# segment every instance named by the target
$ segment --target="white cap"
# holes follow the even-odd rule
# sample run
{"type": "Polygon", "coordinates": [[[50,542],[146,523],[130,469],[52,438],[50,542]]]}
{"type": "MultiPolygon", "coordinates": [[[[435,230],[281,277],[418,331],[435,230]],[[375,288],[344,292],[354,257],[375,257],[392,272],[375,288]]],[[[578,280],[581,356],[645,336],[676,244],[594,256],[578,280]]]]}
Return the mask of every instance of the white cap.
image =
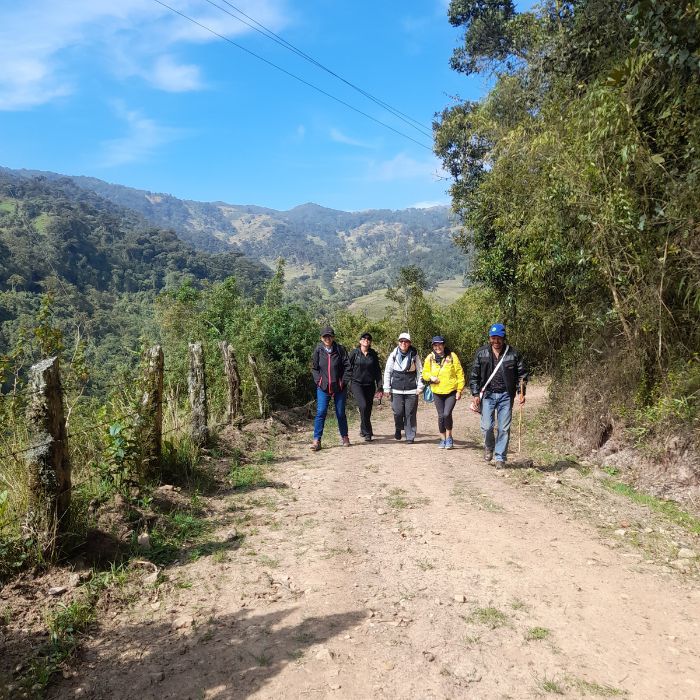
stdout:
{"type": "Polygon", "coordinates": [[[398,340],[402,340],[404,339],[410,341],[411,339],[410,334],[407,332],[403,332],[399,335],[398,340]]]}

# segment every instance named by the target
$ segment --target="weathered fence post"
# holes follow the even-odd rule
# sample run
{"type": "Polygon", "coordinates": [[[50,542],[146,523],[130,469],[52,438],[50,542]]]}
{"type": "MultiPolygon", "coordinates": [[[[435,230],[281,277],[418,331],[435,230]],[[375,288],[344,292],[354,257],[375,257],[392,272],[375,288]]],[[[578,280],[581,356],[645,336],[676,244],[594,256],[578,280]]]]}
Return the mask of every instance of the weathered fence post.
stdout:
{"type": "Polygon", "coordinates": [[[226,341],[220,341],[220,346],[228,388],[227,411],[227,421],[230,425],[237,419],[242,417],[242,394],[241,381],[236,358],[233,351],[233,347],[226,341]]]}
{"type": "Polygon", "coordinates": [[[153,474],[160,464],[162,452],[162,416],[164,355],[160,345],[156,345],[148,350],[145,354],[144,387],[139,413],[140,417],[140,425],[141,461],[140,468],[142,476],[148,476],[153,474]]]}
{"type": "Polygon", "coordinates": [[[195,444],[202,446],[207,442],[209,436],[208,427],[208,416],[206,388],[204,355],[201,342],[188,344],[189,366],[188,382],[189,398],[191,409],[191,436],[195,444]]]}
{"type": "Polygon", "coordinates": [[[261,417],[264,417],[264,396],[260,382],[259,377],[256,359],[253,355],[249,354],[248,356],[248,360],[251,367],[253,378],[255,384],[258,397],[259,411],[261,417]]]}
{"type": "Polygon", "coordinates": [[[27,528],[31,536],[35,538],[44,555],[50,557],[55,550],[59,532],[65,526],[71,498],[71,469],[69,459],[58,358],[52,357],[36,364],[30,368],[30,399],[27,411],[27,420],[32,448],[27,453],[26,459],[29,475],[29,494],[27,520],[27,528]]]}

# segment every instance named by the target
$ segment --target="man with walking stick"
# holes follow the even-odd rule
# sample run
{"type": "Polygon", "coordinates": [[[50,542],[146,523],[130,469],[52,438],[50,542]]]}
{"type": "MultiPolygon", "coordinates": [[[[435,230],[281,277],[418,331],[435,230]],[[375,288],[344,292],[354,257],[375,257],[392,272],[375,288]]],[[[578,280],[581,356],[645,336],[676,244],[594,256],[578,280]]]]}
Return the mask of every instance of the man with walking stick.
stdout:
{"type": "Polygon", "coordinates": [[[472,411],[481,413],[481,427],[484,438],[484,459],[488,462],[495,458],[496,468],[503,468],[506,463],[512,416],[512,410],[516,394],[519,394],[519,405],[524,404],[528,370],[523,356],[507,343],[505,327],[499,323],[495,323],[489,327],[489,342],[477,350],[472,367],[469,380],[470,389],[473,397],[470,407],[472,411]]]}

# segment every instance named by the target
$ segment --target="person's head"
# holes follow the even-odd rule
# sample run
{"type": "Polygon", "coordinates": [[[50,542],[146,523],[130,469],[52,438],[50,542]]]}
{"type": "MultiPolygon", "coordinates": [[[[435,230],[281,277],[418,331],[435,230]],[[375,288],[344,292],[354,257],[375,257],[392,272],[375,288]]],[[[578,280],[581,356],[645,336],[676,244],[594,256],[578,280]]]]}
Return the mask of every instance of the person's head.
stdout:
{"type": "Polygon", "coordinates": [[[445,351],[445,341],[444,337],[438,335],[433,337],[431,341],[432,348],[433,352],[437,355],[443,355],[445,351]]]}
{"type": "Polygon", "coordinates": [[[326,347],[330,347],[334,343],[335,334],[333,328],[329,326],[326,327],[321,330],[321,341],[326,347]]]}
{"type": "Polygon", "coordinates": [[[398,338],[398,345],[400,349],[404,352],[408,350],[411,346],[411,340],[409,332],[402,332],[398,338]]]}
{"type": "Polygon", "coordinates": [[[372,335],[368,332],[364,332],[360,337],[359,343],[361,348],[365,348],[365,349],[370,347],[372,342],[372,335]]]}
{"type": "Polygon", "coordinates": [[[499,323],[493,323],[489,329],[489,343],[493,349],[499,350],[504,346],[505,342],[506,330],[504,325],[499,323]]]}

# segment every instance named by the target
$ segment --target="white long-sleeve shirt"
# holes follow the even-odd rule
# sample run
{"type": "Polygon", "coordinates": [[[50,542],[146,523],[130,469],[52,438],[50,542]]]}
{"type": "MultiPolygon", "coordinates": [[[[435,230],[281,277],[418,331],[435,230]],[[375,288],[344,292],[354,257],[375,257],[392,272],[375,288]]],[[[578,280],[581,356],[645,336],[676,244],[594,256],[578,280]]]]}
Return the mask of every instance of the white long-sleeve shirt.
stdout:
{"type": "Polygon", "coordinates": [[[414,390],[399,390],[391,388],[391,377],[394,370],[406,371],[410,358],[409,354],[401,360],[398,356],[399,349],[397,346],[388,356],[384,372],[383,383],[383,389],[385,393],[391,392],[397,394],[414,394],[422,392],[424,384],[422,378],[422,364],[420,356],[416,352],[415,359],[417,378],[417,388],[414,390]]]}

